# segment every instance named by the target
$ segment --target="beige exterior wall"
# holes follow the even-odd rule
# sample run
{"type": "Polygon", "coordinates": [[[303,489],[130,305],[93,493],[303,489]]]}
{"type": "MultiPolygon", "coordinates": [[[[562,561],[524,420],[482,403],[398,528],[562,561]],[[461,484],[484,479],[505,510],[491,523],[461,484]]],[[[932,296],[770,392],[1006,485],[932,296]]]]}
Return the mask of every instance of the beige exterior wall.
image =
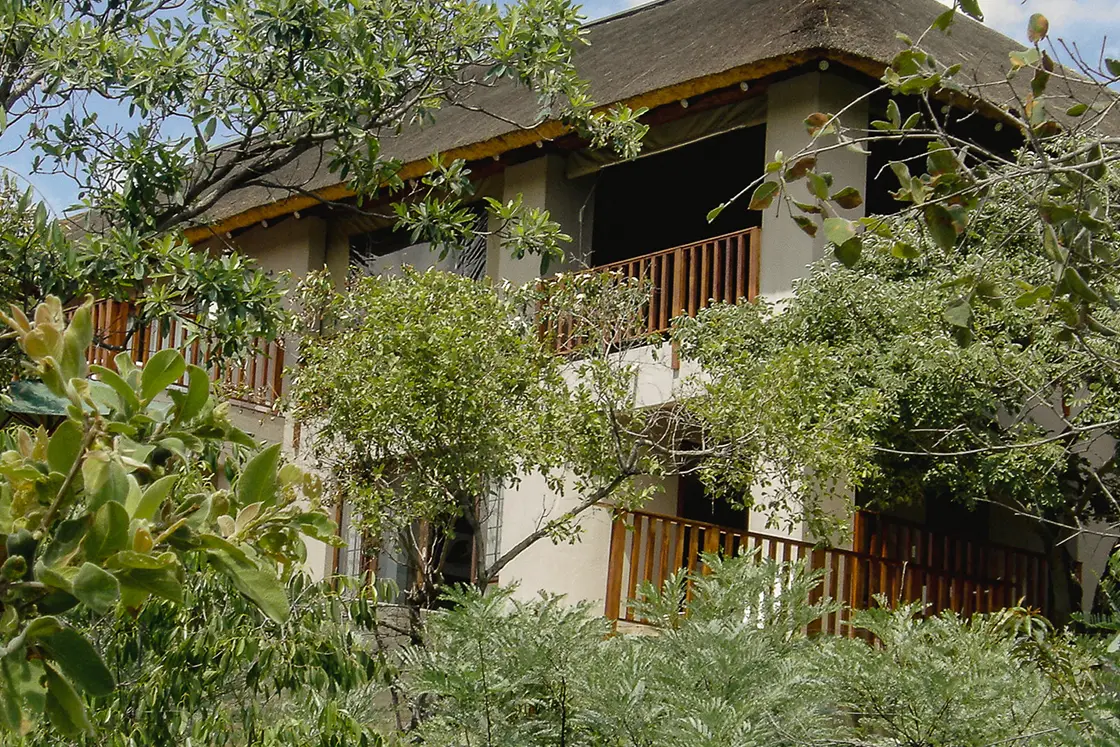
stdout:
{"type": "MultiPolygon", "coordinates": [[[[829,73],[815,72],[772,84],[767,91],[766,160],[773,160],[779,150],[789,159],[811,143],[803,120],[813,112],[836,113],[868,91],[866,87],[829,73]]],[[[808,265],[824,257],[827,243],[822,233],[810,238],[791,220],[786,209],[771,208],[763,212],[760,293],[775,300],[786,296],[791,292],[793,282],[804,275],[808,265]]],[[[821,154],[818,160],[818,171],[833,173],[835,189],[850,185],[863,191],[867,182],[866,156],[841,148],[821,154]]],[[[865,129],[868,125],[868,108],[865,101],[848,109],[840,119],[847,126],[865,129]]],[[[806,202],[814,202],[803,182],[792,187],[793,197],[806,202]]],[[[844,212],[843,216],[853,220],[864,215],[862,207],[844,212]]],[[[818,147],[830,144],[835,138],[823,138],[816,143],[818,147]]]]}

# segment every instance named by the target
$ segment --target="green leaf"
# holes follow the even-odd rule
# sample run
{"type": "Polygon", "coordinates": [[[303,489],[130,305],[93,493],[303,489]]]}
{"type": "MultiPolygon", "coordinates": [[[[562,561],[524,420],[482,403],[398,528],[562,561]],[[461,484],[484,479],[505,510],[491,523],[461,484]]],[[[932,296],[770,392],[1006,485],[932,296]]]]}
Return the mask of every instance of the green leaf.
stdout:
{"type": "Polygon", "coordinates": [[[971,306],[966,299],[957,298],[944,308],[943,317],[948,323],[955,327],[962,328],[970,328],[972,319],[972,310],[971,306]]]}
{"type": "Polygon", "coordinates": [[[50,652],[65,674],[87,693],[95,697],[107,695],[115,689],[116,685],[114,677],[93,645],[76,630],[68,626],[63,626],[48,635],[37,637],[50,652]]]}
{"type": "Polygon", "coordinates": [[[238,479],[236,493],[240,505],[244,506],[259,502],[268,507],[275,501],[277,486],[277,475],[281,453],[279,444],[275,444],[260,451],[247,462],[238,479]]]}
{"type": "Polygon", "coordinates": [[[84,433],[81,425],[73,420],[65,420],[55,431],[51,436],[48,444],[47,459],[50,470],[66,475],[70,471],[81,452],[84,433]]]}
{"type": "Polygon", "coordinates": [[[924,207],[923,214],[926,225],[935,243],[942,249],[947,251],[955,246],[958,236],[957,225],[953,216],[948,209],[938,204],[931,204],[924,207]]]}
{"type": "Polygon", "coordinates": [[[754,190],[749,204],[748,209],[761,211],[767,209],[773,202],[775,195],[779,192],[780,186],[776,181],[766,181],[761,184],[754,190]]]}
{"type": "Polygon", "coordinates": [[[1040,13],[1033,13],[1028,20],[1028,38],[1030,42],[1036,44],[1047,37],[1049,29],[1049,23],[1047,18],[1040,13]]]}
{"type": "Polygon", "coordinates": [[[931,28],[944,32],[948,30],[952,24],[955,18],[955,8],[950,8],[937,16],[931,26],[931,28]]]}
{"type": "Polygon", "coordinates": [[[898,129],[901,125],[901,116],[900,109],[896,100],[892,98],[888,100],[887,109],[887,116],[893,128],[898,129]]]}
{"type": "Polygon", "coordinates": [[[95,562],[111,556],[128,546],[129,534],[129,516],[125,508],[121,503],[111,501],[104,504],[96,513],[92,524],[87,532],[82,544],[86,559],[95,562]]]}
{"type": "Polygon", "coordinates": [[[818,231],[818,227],[814,220],[804,215],[796,215],[792,218],[800,229],[811,237],[815,237],[818,231]]]}
{"type": "Polygon", "coordinates": [[[133,505],[126,504],[126,508],[133,519],[152,520],[158,509],[168,498],[180,475],[171,474],[161,478],[147,487],[137,502],[133,505]]]}
{"type": "Polygon", "coordinates": [[[844,209],[854,209],[863,204],[863,200],[859,190],[849,186],[842,189],[832,195],[831,200],[844,209]]]}
{"type": "Polygon", "coordinates": [[[984,16],[979,4],[978,0],[960,0],[960,6],[962,11],[969,16],[979,21],[984,21],[984,16]]]}
{"type": "Polygon", "coordinates": [[[68,680],[52,668],[49,664],[45,664],[45,682],[47,690],[46,703],[46,713],[52,725],[61,733],[70,737],[92,736],[93,730],[82,701],[68,680]]]}
{"type": "Polygon", "coordinates": [[[892,246],[891,251],[892,255],[900,259],[916,259],[921,256],[921,252],[919,248],[907,242],[895,242],[892,246]]]}
{"type": "Polygon", "coordinates": [[[105,566],[112,569],[131,570],[161,570],[178,566],[178,560],[174,553],[166,552],[155,555],[128,550],[121,550],[108,558],[105,562],[105,566]]]}
{"type": "Polygon", "coordinates": [[[1089,109],[1088,105],[1083,103],[1079,103],[1069,107],[1066,112],[1067,116],[1074,117],[1080,117],[1089,109]]]}
{"type": "Polygon", "coordinates": [[[121,599],[129,607],[137,607],[137,600],[142,601],[149,594],[180,604],[184,601],[182,582],[179,577],[179,566],[171,566],[165,568],[155,569],[134,568],[122,571],[117,577],[121,585],[121,599]]]}
{"type": "Polygon", "coordinates": [[[82,565],[73,581],[72,592],[81,602],[98,614],[105,614],[113,608],[119,599],[120,595],[119,583],[115,577],[95,564],[87,562],[82,565]]]}
{"type": "Polygon", "coordinates": [[[1106,58],[1105,65],[1110,75],[1114,77],[1120,77],[1120,60],[1110,58],[1106,58]]]}
{"type": "Polygon", "coordinates": [[[129,486],[127,473],[117,458],[103,451],[92,451],[87,454],[82,466],[83,481],[88,498],[88,509],[92,512],[108,502],[123,503],[127,498],[129,486]]]}
{"type": "Polygon", "coordinates": [[[285,589],[269,567],[260,567],[247,557],[243,559],[223,549],[209,549],[208,554],[213,564],[228,576],[238,590],[257,605],[264,614],[277,623],[284,623],[290,615],[290,606],[285,589]]]}
{"type": "Polygon", "coordinates": [[[810,193],[814,196],[821,200],[827,200],[829,196],[829,187],[828,182],[823,176],[811,171],[807,175],[807,182],[810,193]]]}
{"type": "Polygon", "coordinates": [[[727,202],[712,209],[707,215],[707,222],[710,223],[714,222],[719,216],[727,207],[727,202]]]}
{"type": "Polygon", "coordinates": [[[140,400],[135,391],[118,373],[102,366],[94,365],[89,369],[99,377],[101,381],[111,387],[120,399],[126,415],[129,415],[139,410],[141,406],[140,400]]]}
{"type": "Polygon", "coordinates": [[[856,223],[842,218],[829,218],[824,220],[823,225],[824,233],[827,240],[838,246],[841,246],[856,236],[856,223]]]}
{"type": "Polygon", "coordinates": [[[1062,285],[1072,294],[1077,296],[1086,301],[1095,303],[1101,300],[1100,295],[1086,282],[1084,278],[1078,270],[1071,266],[1067,266],[1063,272],[1062,281],[1062,285]]]}
{"type": "Polygon", "coordinates": [[[834,252],[838,260],[848,268],[854,267],[859,261],[862,251],[862,242],[859,237],[854,237],[836,246],[834,252]]]}
{"type": "Polygon", "coordinates": [[[171,385],[180,379],[186,371],[186,364],[184,358],[176,349],[165,349],[154,354],[143,367],[141,375],[141,384],[140,391],[142,401],[149,402],[171,385]]]}
{"type": "Polygon", "coordinates": [[[186,393],[178,407],[178,412],[177,416],[180,421],[189,421],[198,416],[203,410],[210,397],[210,378],[206,371],[197,365],[190,365],[186,368],[188,381],[186,393]]]}

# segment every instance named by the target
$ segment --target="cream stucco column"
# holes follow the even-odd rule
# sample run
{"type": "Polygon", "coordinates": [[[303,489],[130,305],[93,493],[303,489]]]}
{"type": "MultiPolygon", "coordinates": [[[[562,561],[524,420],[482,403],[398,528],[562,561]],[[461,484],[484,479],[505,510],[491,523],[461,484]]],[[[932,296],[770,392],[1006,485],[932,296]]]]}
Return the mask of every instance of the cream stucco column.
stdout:
{"type": "MultiPolygon", "coordinates": [[[[788,158],[808,145],[810,137],[804,124],[805,117],[815,112],[837,113],[867,91],[867,87],[829,73],[813,72],[773,84],[768,89],[768,114],[766,128],[766,160],[771,161],[779,150],[788,158]]],[[[798,228],[784,207],[770,207],[763,215],[760,278],[760,293],[772,299],[778,299],[789,294],[795,280],[805,275],[807,265],[826,256],[826,242],[821,233],[814,239],[798,228]]],[[[850,185],[864,191],[867,183],[867,161],[865,156],[845,148],[840,148],[820,154],[817,171],[833,173],[835,189],[850,185]]],[[[846,126],[865,129],[868,124],[868,102],[862,101],[844,113],[841,120],[846,126]]],[[[793,187],[796,199],[812,202],[804,183],[793,187]]],[[[844,212],[844,217],[855,218],[863,216],[863,207],[844,212]]],[[[822,138],[818,143],[827,146],[836,140],[822,138]]]]}
{"type": "MultiPolygon", "coordinates": [[[[575,179],[567,179],[565,160],[557,155],[551,154],[526,162],[512,165],[505,169],[502,196],[503,203],[512,200],[520,195],[525,207],[546,209],[572,241],[564,247],[565,257],[563,262],[550,266],[549,273],[581,267],[590,255],[590,240],[592,221],[594,175],[575,179]]],[[[537,255],[515,259],[493,241],[488,256],[489,275],[496,280],[504,279],[514,283],[529,282],[540,275],[540,259],[537,255]]]]}

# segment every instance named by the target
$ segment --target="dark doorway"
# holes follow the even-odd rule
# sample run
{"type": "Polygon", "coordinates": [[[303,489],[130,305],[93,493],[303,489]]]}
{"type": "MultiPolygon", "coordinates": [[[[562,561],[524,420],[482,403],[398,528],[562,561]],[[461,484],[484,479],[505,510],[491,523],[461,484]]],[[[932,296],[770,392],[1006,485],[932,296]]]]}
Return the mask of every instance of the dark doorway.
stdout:
{"type": "Polygon", "coordinates": [[[757,126],[733,131],[605,169],[600,173],[595,189],[595,203],[592,265],[601,265],[761,225],[761,213],[747,210],[747,200],[743,199],[727,209],[712,223],[707,222],[707,213],[739,191],[764,170],[765,126],[757,126]]]}

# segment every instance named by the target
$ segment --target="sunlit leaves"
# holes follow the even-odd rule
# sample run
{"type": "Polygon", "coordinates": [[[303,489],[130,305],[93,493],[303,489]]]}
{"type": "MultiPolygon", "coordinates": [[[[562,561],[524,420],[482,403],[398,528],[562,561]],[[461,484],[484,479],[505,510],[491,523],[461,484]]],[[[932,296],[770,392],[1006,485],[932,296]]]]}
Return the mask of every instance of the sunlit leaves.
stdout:
{"type": "Polygon", "coordinates": [[[766,181],[759,185],[752,194],[748,209],[755,210],[764,210],[771,205],[780,188],[780,183],[773,181],[766,181]]]}
{"type": "Polygon", "coordinates": [[[1040,13],[1034,13],[1029,17],[1027,30],[1028,34],[1028,38],[1031,43],[1036,44],[1046,38],[1049,32],[1049,22],[1047,18],[1040,13]]]}

